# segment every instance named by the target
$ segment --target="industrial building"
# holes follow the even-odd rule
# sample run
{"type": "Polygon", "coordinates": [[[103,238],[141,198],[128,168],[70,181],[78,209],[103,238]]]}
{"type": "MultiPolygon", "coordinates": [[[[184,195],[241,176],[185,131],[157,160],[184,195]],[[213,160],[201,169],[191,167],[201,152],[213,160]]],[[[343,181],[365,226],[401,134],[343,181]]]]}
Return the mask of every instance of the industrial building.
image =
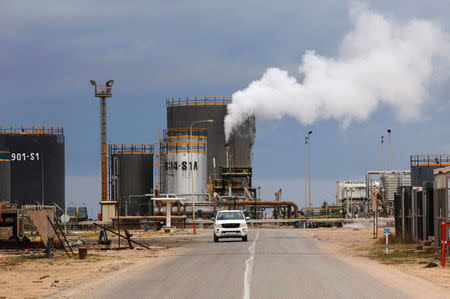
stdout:
{"type": "Polygon", "coordinates": [[[395,198],[395,216],[396,234],[404,239],[415,242],[427,240],[431,237],[438,239],[440,235],[439,226],[441,221],[448,221],[448,204],[447,199],[448,177],[450,162],[450,155],[444,154],[432,154],[428,155],[414,155],[410,156],[411,175],[411,186],[398,186],[395,198]]]}
{"type": "MultiPolygon", "coordinates": [[[[101,201],[103,220],[114,220],[116,216],[115,209],[120,206],[120,217],[153,216],[165,214],[165,207],[161,200],[153,200],[153,198],[180,198],[172,208],[171,214],[192,217],[194,203],[196,214],[200,217],[209,217],[223,206],[222,201],[231,200],[243,202],[252,200],[253,207],[258,200],[256,193],[256,189],[252,184],[252,169],[251,165],[252,149],[255,139],[255,118],[251,117],[236,129],[228,142],[225,141],[224,128],[224,119],[227,114],[227,106],[231,101],[231,97],[181,97],[166,99],[167,128],[160,129],[158,142],[154,144],[109,144],[108,149],[108,180],[109,192],[108,201],[101,201]]],[[[252,207],[254,214],[262,215],[261,208],[252,207]]]]}
{"type": "Polygon", "coordinates": [[[369,199],[370,195],[376,190],[379,195],[377,206],[377,213],[382,216],[394,216],[394,197],[399,186],[410,186],[411,176],[410,171],[404,170],[378,170],[366,172],[366,181],[337,181],[336,190],[336,205],[342,205],[345,210],[346,217],[367,217],[373,214],[373,208],[369,199]]]}
{"type": "Polygon", "coordinates": [[[366,203],[367,199],[367,195],[366,190],[367,190],[365,181],[336,181],[336,205],[341,205],[345,210],[347,217],[362,217],[366,203]]]}

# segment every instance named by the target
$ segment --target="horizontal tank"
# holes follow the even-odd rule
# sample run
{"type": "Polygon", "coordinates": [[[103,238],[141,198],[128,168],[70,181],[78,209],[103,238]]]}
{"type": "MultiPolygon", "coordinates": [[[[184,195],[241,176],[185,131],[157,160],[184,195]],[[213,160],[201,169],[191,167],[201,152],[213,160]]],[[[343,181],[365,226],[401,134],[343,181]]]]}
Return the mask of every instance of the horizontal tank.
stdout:
{"type": "MultiPolygon", "coordinates": [[[[224,120],[227,113],[227,106],[231,101],[231,97],[184,97],[182,98],[172,98],[166,100],[167,116],[167,129],[182,128],[188,129],[195,121],[212,119],[214,123],[200,123],[195,125],[194,128],[203,128],[207,129],[207,146],[208,150],[207,157],[207,176],[213,179],[214,173],[213,157],[216,162],[215,176],[218,176],[221,167],[227,167],[226,162],[226,156],[224,148],[225,143],[224,124],[224,120]]],[[[229,159],[230,167],[251,167],[251,152],[255,139],[255,117],[250,117],[234,131],[228,143],[230,144],[229,159]]]]}
{"type": "Polygon", "coordinates": [[[161,161],[162,177],[162,193],[166,193],[180,195],[185,197],[193,191],[197,196],[193,197],[195,201],[202,197],[198,194],[207,194],[207,140],[206,136],[199,135],[187,136],[182,134],[178,136],[167,136],[164,142],[161,146],[161,153],[162,157],[161,161]]]}
{"type": "Polygon", "coordinates": [[[65,140],[63,132],[63,128],[50,126],[0,126],[0,146],[8,148],[10,152],[11,190],[11,202],[19,205],[42,203],[46,205],[51,205],[55,204],[64,210],[65,206],[65,140]]]}
{"type": "Polygon", "coordinates": [[[0,202],[10,202],[11,200],[10,191],[11,183],[10,170],[11,156],[9,150],[3,147],[1,148],[0,149],[0,202]]]}
{"type": "Polygon", "coordinates": [[[111,199],[116,200],[121,199],[121,215],[128,216],[141,216],[150,215],[152,210],[150,197],[144,195],[153,193],[153,162],[154,148],[152,144],[115,144],[109,145],[110,183],[111,199]]]}

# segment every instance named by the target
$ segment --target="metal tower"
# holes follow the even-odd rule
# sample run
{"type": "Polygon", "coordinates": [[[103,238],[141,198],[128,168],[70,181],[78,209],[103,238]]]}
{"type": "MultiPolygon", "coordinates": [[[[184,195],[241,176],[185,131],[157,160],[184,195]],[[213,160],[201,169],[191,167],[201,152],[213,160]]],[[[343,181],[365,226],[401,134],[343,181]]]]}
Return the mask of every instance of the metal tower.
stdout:
{"type": "Polygon", "coordinates": [[[101,201],[107,201],[107,195],[108,191],[107,184],[107,155],[106,132],[106,98],[113,96],[111,92],[114,80],[107,81],[105,85],[97,85],[95,81],[91,80],[90,79],[90,83],[94,86],[95,90],[95,97],[101,98],[100,105],[101,134],[101,149],[100,153],[101,165],[101,201]]]}

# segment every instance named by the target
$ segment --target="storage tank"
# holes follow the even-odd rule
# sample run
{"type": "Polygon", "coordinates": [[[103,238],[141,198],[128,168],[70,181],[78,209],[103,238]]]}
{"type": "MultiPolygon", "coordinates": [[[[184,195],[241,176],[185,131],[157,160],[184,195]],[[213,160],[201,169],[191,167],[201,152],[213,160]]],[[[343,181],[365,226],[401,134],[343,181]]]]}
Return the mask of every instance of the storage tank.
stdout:
{"type": "Polygon", "coordinates": [[[433,171],[438,168],[450,166],[450,155],[446,154],[433,154],[429,155],[410,155],[411,175],[411,186],[423,186],[424,182],[434,182],[434,175],[433,171]]]}
{"type": "Polygon", "coordinates": [[[0,145],[9,149],[10,153],[11,189],[11,202],[17,204],[35,204],[44,202],[45,205],[51,205],[56,204],[64,210],[65,206],[65,141],[63,128],[51,126],[0,126],[0,145]]]}
{"type": "Polygon", "coordinates": [[[0,147],[0,202],[10,202],[11,199],[10,194],[10,188],[11,184],[10,177],[10,153],[8,149],[3,147],[0,147]]]}
{"type": "MultiPolygon", "coordinates": [[[[208,137],[207,142],[208,153],[207,154],[207,174],[209,178],[213,178],[213,156],[216,161],[216,174],[218,177],[221,167],[226,167],[226,156],[224,148],[225,143],[224,126],[224,119],[227,114],[227,106],[231,101],[231,97],[185,97],[181,98],[172,98],[166,100],[167,116],[167,129],[180,128],[189,128],[194,121],[213,119],[214,123],[200,123],[194,128],[206,128],[208,137]]],[[[230,139],[229,144],[230,145],[231,167],[251,167],[251,152],[255,139],[255,118],[251,117],[235,130],[230,139]]]]}
{"type": "Polygon", "coordinates": [[[207,192],[207,137],[200,134],[198,130],[196,135],[191,136],[183,134],[176,136],[167,136],[161,147],[162,161],[162,175],[163,179],[162,186],[162,193],[174,194],[191,199],[192,189],[195,195],[193,200],[204,200],[207,192]],[[193,178],[193,190],[192,187],[191,175],[193,178]]]}
{"type": "Polygon", "coordinates": [[[121,215],[128,216],[139,216],[150,215],[152,210],[152,203],[150,197],[144,195],[153,193],[153,162],[154,148],[152,144],[113,144],[109,146],[110,181],[111,199],[116,200],[121,199],[121,215]]]}

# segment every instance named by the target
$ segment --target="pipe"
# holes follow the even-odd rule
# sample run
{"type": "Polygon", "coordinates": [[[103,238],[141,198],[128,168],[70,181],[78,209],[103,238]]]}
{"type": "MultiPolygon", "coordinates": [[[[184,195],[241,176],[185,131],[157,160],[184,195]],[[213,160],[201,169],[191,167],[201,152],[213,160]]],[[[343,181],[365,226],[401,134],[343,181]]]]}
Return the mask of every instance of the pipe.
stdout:
{"type": "Polygon", "coordinates": [[[237,196],[220,196],[219,201],[220,202],[222,202],[222,200],[229,199],[233,200],[237,199],[235,200],[239,199],[244,200],[244,201],[248,199],[244,196],[239,196],[235,195],[237,196]]]}
{"type": "Polygon", "coordinates": [[[213,197],[214,210],[212,211],[214,211],[214,215],[216,214],[217,208],[217,204],[220,199],[220,197],[218,193],[214,192],[213,197]]]}
{"type": "Polygon", "coordinates": [[[207,197],[209,202],[210,200],[211,202],[211,195],[208,193],[191,193],[187,194],[181,193],[180,194],[176,194],[177,197],[186,197],[188,196],[193,198],[193,196],[196,196],[200,198],[201,196],[203,197],[207,197]]]}
{"type": "Polygon", "coordinates": [[[244,189],[245,193],[250,200],[255,200],[252,194],[249,192],[248,187],[244,187],[244,189]]]}
{"type": "Polygon", "coordinates": [[[298,207],[296,203],[291,201],[279,201],[281,202],[273,201],[235,201],[237,202],[231,201],[223,201],[221,204],[225,206],[235,206],[233,205],[240,206],[252,206],[250,205],[267,206],[275,207],[284,206],[289,206],[294,208],[294,218],[297,219],[298,217],[298,207]]]}

